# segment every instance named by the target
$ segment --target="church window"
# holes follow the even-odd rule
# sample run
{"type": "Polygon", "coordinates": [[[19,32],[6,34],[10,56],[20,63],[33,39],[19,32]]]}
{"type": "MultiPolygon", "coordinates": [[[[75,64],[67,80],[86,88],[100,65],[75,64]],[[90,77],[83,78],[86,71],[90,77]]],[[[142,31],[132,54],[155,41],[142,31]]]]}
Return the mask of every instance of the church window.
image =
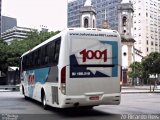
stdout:
{"type": "Polygon", "coordinates": [[[93,28],[95,28],[95,21],[93,19],[93,28]]]}
{"type": "Polygon", "coordinates": [[[87,28],[88,28],[88,19],[86,17],[84,20],[84,27],[87,28]]]}
{"type": "Polygon", "coordinates": [[[122,54],[125,56],[128,54],[125,52],[122,54]]]}
{"type": "Polygon", "coordinates": [[[127,18],[128,17],[124,16],[122,22],[123,20],[123,26],[126,26],[127,22],[127,18]]]}

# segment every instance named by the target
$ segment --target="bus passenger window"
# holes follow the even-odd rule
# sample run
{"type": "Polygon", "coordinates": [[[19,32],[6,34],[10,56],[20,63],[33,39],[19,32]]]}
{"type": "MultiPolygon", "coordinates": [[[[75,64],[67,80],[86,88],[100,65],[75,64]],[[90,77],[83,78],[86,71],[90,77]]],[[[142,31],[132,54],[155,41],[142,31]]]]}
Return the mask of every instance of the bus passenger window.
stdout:
{"type": "Polygon", "coordinates": [[[49,59],[48,56],[48,46],[49,45],[45,46],[45,48],[44,55],[45,53],[44,58],[44,64],[48,64],[49,59]]]}
{"type": "Polygon", "coordinates": [[[38,62],[38,51],[35,51],[35,66],[37,66],[38,62]]]}
{"type": "Polygon", "coordinates": [[[22,66],[22,71],[26,70],[26,56],[23,57],[22,66]]]}
{"type": "Polygon", "coordinates": [[[41,60],[40,62],[40,55],[41,57],[40,52],[41,54],[40,50],[40,48],[37,53],[37,65],[40,65],[41,60]]]}
{"type": "Polygon", "coordinates": [[[56,64],[58,64],[59,57],[60,47],[60,42],[62,41],[58,40],[55,42],[55,58],[54,56],[56,64]]]}
{"type": "Polygon", "coordinates": [[[32,60],[31,66],[34,67],[35,63],[35,52],[34,52],[30,55],[32,55],[32,59],[31,62],[32,60]]]}
{"type": "Polygon", "coordinates": [[[54,57],[55,49],[54,51],[55,46],[55,42],[51,42],[50,44],[49,55],[49,63],[52,64],[54,63],[54,57]]]}

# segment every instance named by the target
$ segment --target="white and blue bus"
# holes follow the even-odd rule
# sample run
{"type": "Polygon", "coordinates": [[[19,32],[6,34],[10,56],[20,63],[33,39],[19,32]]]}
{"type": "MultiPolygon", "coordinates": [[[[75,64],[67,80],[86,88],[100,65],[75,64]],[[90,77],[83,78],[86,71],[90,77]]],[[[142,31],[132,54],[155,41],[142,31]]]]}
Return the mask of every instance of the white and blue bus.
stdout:
{"type": "Polygon", "coordinates": [[[34,99],[38,101],[42,102],[44,108],[46,108],[48,105],[53,107],[62,108],[71,107],[86,106],[109,105],[116,105],[120,104],[121,90],[120,84],[121,74],[121,40],[120,36],[117,31],[113,30],[100,29],[90,28],[69,28],[52,37],[25,53],[21,57],[20,73],[21,83],[21,91],[24,96],[34,99]]]}

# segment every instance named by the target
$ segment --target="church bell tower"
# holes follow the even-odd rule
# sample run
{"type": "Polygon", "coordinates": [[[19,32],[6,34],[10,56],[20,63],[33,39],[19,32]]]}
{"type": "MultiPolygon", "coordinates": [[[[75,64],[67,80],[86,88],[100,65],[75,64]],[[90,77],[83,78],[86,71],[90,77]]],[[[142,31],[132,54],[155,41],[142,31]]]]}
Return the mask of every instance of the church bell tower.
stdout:
{"type": "Polygon", "coordinates": [[[91,0],[86,0],[86,1],[83,7],[80,8],[80,27],[89,28],[95,28],[96,26],[96,12],[94,8],[91,4],[91,0]]]}
{"type": "Polygon", "coordinates": [[[126,2],[128,3],[123,2],[124,0],[120,3],[122,4],[119,4],[118,9],[118,17],[119,23],[118,30],[120,34],[126,37],[130,37],[128,38],[134,37],[132,36],[133,34],[133,12],[134,12],[132,3],[130,2],[132,1],[126,2]]]}

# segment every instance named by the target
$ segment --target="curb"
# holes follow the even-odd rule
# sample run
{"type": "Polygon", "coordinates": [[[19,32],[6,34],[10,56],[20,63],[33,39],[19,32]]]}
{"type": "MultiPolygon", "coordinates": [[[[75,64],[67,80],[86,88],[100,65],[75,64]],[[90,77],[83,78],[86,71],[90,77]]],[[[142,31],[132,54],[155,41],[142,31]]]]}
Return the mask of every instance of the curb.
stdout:
{"type": "Polygon", "coordinates": [[[156,92],[150,91],[152,92],[148,91],[150,92],[121,92],[121,94],[132,94],[135,93],[133,94],[145,93],[160,93],[160,92],[156,92]]]}
{"type": "Polygon", "coordinates": [[[18,92],[20,90],[0,90],[0,92],[18,92]]]}

